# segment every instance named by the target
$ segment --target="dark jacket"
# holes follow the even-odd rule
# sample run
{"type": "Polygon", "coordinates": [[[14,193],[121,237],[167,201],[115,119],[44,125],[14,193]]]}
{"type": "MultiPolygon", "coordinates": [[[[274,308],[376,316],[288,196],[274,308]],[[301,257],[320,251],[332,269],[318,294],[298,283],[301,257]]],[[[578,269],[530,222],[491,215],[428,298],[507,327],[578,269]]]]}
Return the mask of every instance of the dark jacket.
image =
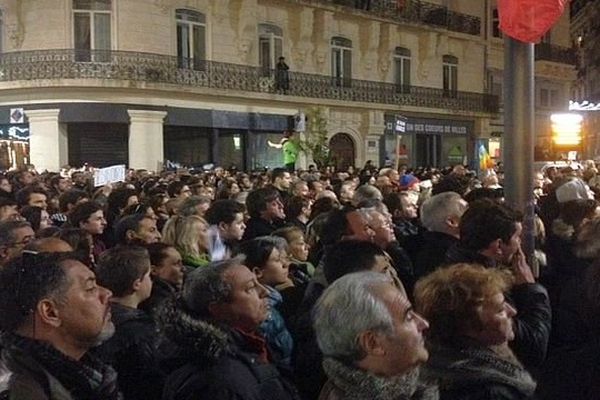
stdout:
{"type": "Polygon", "coordinates": [[[455,346],[435,345],[430,345],[429,359],[423,370],[425,376],[438,382],[440,393],[440,400],[520,400],[533,399],[536,385],[530,374],[515,360],[510,360],[499,356],[491,349],[474,345],[459,345],[455,346]]]}
{"type": "Polygon", "coordinates": [[[385,250],[392,259],[394,268],[404,287],[409,296],[412,295],[413,287],[416,282],[414,272],[413,265],[407,252],[402,248],[398,242],[394,241],[388,245],[388,246],[385,250]]]}
{"type": "Polygon", "coordinates": [[[283,301],[281,294],[272,287],[266,286],[269,293],[267,299],[270,310],[268,318],[260,325],[259,330],[275,354],[273,354],[273,358],[280,366],[290,366],[291,362],[291,357],[294,343],[291,335],[286,325],[285,321],[278,308],[283,301]]]}
{"type": "Polygon", "coordinates": [[[117,379],[115,371],[93,356],[87,354],[77,362],[45,343],[5,333],[1,337],[2,346],[0,368],[0,399],[21,400],[112,400],[121,399],[117,386],[117,379]]]}
{"type": "Polygon", "coordinates": [[[156,326],[151,317],[143,311],[124,306],[117,303],[111,303],[112,320],[115,326],[115,334],[108,341],[96,348],[94,352],[106,362],[112,365],[117,370],[119,386],[126,400],[133,399],[147,400],[159,399],[164,380],[164,376],[159,368],[157,357],[157,348],[158,338],[156,326]]]}
{"type": "Polygon", "coordinates": [[[499,356],[491,349],[474,345],[459,345],[455,346],[437,345],[430,345],[430,357],[423,371],[425,376],[438,382],[440,394],[440,400],[520,400],[533,399],[536,386],[535,382],[531,376],[517,361],[499,356]]]}
{"type": "Polygon", "coordinates": [[[170,283],[160,278],[153,276],[152,278],[153,284],[151,293],[150,297],[141,303],[138,308],[154,318],[157,311],[162,303],[166,300],[174,296],[178,291],[176,287],[170,283]]]}
{"type": "Polygon", "coordinates": [[[262,236],[268,236],[279,227],[277,223],[268,221],[261,218],[257,218],[251,217],[248,221],[243,237],[243,241],[250,240],[262,236]]]}
{"type": "Polygon", "coordinates": [[[247,337],[227,327],[208,321],[199,319],[182,310],[175,302],[169,300],[161,310],[160,324],[166,335],[177,345],[184,349],[187,356],[186,363],[168,376],[163,393],[163,400],[211,400],[215,399],[226,400],[276,400],[298,399],[297,391],[290,381],[283,377],[274,365],[261,359],[256,347],[247,337]]]}
{"type": "Polygon", "coordinates": [[[557,307],[554,311],[553,329],[548,357],[544,367],[539,386],[539,398],[546,400],[557,400],[561,399],[578,400],[596,400],[600,398],[600,317],[593,307],[588,306],[590,302],[586,297],[585,281],[589,278],[584,273],[567,283],[562,291],[557,307]]]}
{"type": "MultiPolygon", "coordinates": [[[[513,286],[509,293],[505,294],[508,302],[516,308],[517,314],[514,319],[515,339],[509,344],[518,358],[528,370],[533,371],[541,366],[545,360],[550,336],[552,315],[547,291],[542,285],[535,283],[527,283],[513,286]]],[[[475,251],[462,247],[458,244],[449,248],[446,260],[448,264],[459,263],[477,263],[489,268],[499,268],[495,261],[475,251]]]]}
{"type": "Polygon", "coordinates": [[[439,232],[427,231],[423,233],[423,244],[421,248],[415,255],[414,267],[415,279],[417,280],[427,275],[435,270],[446,262],[446,254],[449,248],[458,243],[458,239],[445,233],[439,232]]]}

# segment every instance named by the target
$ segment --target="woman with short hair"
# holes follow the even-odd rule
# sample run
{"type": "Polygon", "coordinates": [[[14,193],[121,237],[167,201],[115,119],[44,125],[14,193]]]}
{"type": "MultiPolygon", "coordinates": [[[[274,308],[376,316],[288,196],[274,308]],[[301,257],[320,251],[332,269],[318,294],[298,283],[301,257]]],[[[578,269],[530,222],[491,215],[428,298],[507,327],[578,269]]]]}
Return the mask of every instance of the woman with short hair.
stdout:
{"type": "Polygon", "coordinates": [[[503,293],[511,287],[512,279],[506,271],[485,268],[475,264],[456,264],[446,268],[438,269],[418,282],[415,289],[415,302],[417,310],[429,321],[428,344],[430,358],[425,367],[425,372],[428,377],[439,381],[440,400],[510,400],[533,399],[536,383],[509,348],[508,342],[514,339],[512,318],[516,315],[516,311],[506,300],[503,293]]]}

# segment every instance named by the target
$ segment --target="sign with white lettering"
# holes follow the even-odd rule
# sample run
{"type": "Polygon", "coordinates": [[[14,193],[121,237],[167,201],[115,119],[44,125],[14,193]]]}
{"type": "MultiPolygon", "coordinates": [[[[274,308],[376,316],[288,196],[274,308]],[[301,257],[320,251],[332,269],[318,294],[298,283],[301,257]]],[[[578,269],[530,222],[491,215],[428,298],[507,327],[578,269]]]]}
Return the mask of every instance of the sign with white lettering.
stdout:
{"type": "Polygon", "coordinates": [[[103,186],[110,183],[121,182],[125,180],[126,170],[126,165],[116,165],[108,167],[99,169],[94,172],[94,183],[96,187],[103,186]]]}
{"type": "MultiPolygon", "coordinates": [[[[474,131],[474,121],[450,120],[427,118],[415,118],[407,117],[407,118],[402,125],[405,133],[449,135],[471,135],[474,131]]],[[[394,122],[395,131],[398,133],[397,124],[394,122]]],[[[388,126],[386,126],[388,133],[391,133],[388,126]]]]}

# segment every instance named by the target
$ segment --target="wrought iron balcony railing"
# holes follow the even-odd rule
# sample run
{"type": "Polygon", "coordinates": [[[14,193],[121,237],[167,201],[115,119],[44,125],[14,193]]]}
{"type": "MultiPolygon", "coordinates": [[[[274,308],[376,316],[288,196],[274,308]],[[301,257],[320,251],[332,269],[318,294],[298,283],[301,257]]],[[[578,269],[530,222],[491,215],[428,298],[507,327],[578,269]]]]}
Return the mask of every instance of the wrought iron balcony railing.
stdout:
{"type": "Polygon", "coordinates": [[[375,15],[382,18],[390,19],[400,22],[408,22],[419,23],[447,29],[451,31],[469,34],[479,36],[481,33],[481,21],[479,17],[465,14],[449,10],[444,6],[418,0],[310,0],[317,3],[323,3],[343,6],[364,11],[375,15]]]}
{"type": "Polygon", "coordinates": [[[548,61],[566,64],[575,65],[577,64],[577,60],[576,53],[573,48],[569,48],[550,44],[546,43],[540,43],[535,45],[535,60],[548,61]]]}
{"type": "Polygon", "coordinates": [[[399,105],[469,111],[498,112],[498,98],[492,95],[395,84],[382,82],[342,78],[297,72],[283,73],[258,67],[202,60],[186,59],[158,54],[118,51],[82,51],[70,50],[48,50],[0,53],[0,82],[27,80],[86,79],[119,80],[135,82],[160,83],[264,93],[275,93],[312,98],[399,105]]]}

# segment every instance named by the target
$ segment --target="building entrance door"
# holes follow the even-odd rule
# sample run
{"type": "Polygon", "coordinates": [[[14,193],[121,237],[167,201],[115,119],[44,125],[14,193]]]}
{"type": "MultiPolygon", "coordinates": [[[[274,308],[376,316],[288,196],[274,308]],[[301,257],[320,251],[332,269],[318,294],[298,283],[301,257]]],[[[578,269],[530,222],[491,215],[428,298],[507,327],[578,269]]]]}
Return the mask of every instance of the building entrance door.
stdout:
{"type": "Polygon", "coordinates": [[[441,143],[441,135],[416,135],[416,159],[415,166],[420,167],[433,166],[438,167],[440,166],[441,158],[441,152],[442,148],[441,143]]]}
{"type": "Polygon", "coordinates": [[[346,170],[350,166],[354,166],[355,162],[355,146],[352,138],[348,134],[342,133],[338,133],[330,139],[329,147],[332,158],[337,170],[346,170]]]}

